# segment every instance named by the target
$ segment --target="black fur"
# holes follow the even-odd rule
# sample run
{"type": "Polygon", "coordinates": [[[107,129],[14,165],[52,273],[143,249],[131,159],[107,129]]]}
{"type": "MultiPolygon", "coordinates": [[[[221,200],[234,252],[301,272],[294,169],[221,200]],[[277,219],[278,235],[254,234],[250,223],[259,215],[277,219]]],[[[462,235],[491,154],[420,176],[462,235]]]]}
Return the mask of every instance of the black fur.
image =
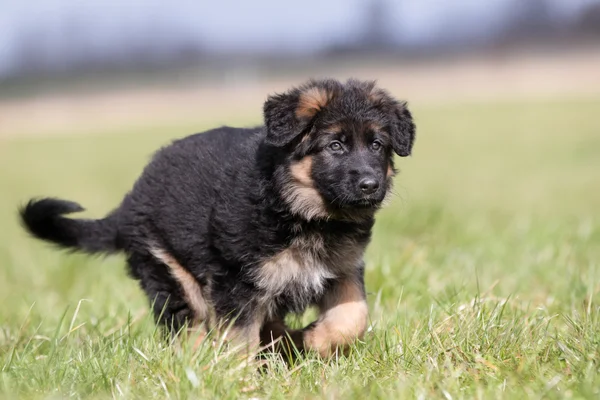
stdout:
{"type": "Polygon", "coordinates": [[[104,252],[115,252],[120,249],[117,232],[118,222],[116,214],[112,214],[103,219],[97,220],[72,219],[66,218],[62,215],[84,211],[83,207],[74,202],[57,199],[47,198],[38,200],[31,200],[19,211],[24,226],[31,234],[40,239],[51,241],[63,248],[75,248],[89,253],[104,252]]]}
{"type": "Polygon", "coordinates": [[[403,157],[410,154],[414,139],[414,124],[407,108],[369,82],[323,80],[310,82],[286,93],[269,97],[264,107],[265,127],[250,129],[224,127],[178,140],[158,151],[118,208],[105,218],[98,220],[69,219],[63,215],[83,210],[77,203],[53,199],[31,200],[21,211],[22,220],[29,231],[38,238],[90,253],[122,251],[126,254],[130,272],[138,280],[154,305],[154,313],[163,322],[178,328],[195,317],[181,286],[168,267],[151,250],[160,249],[171,256],[190,273],[198,284],[210,292],[207,300],[220,320],[235,316],[237,326],[247,326],[261,313],[268,313],[265,318],[282,317],[289,312],[300,312],[316,302],[340,276],[352,275],[363,284],[362,254],[370,238],[375,213],[392,185],[393,151],[403,157]],[[301,255],[322,265],[322,281],[291,277],[277,290],[263,288],[256,274],[269,260],[292,245],[306,253],[301,255]],[[341,267],[348,252],[356,250],[359,257],[350,267],[341,267]],[[321,94],[321,105],[305,93],[321,94]]]}

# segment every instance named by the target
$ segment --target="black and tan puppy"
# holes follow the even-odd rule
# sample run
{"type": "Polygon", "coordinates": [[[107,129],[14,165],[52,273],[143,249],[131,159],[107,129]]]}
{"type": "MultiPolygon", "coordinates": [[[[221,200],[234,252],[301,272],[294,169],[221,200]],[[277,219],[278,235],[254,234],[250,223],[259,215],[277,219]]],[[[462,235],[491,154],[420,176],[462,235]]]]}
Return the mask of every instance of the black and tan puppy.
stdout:
{"type": "Polygon", "coordinates": [[[269,97],[264,106],[265,127],[250,129],[223,127],[181,139],[158,151],[119,207],[101,220],[71,219],[62,215],[83,210],[77,203],[55,199],[31,200],[21,211],[22,220],[29,231],[38,238],[89,253],[122,251],[126,254],[131,275],[138,279],[151,302],[156,319],[175,330],[205,322],[212,327],[233,320],[231,332],[248,345],[255,346],[287,333],[301,350],[314,350],[325,356],[361,337],[366,329],[368,316],[363,277],[363,255],[370,238],[375,213],[390,190],[394,173],[393,154],[409,156],[416,131],[405,102],[399,102],[370,82],[356,81],[314,80],[287,92],[269,97]],[[300,312],[315,304],[321,312],[318,320],[301,331],[288,331],[282,321],[286,314],[300,312]]]}

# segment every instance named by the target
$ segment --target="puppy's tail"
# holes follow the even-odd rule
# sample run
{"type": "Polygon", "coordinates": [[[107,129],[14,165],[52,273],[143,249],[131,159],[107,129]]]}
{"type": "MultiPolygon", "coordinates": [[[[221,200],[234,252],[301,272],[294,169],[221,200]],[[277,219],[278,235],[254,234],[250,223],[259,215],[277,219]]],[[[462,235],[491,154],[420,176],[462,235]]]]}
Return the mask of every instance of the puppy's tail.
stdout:
{"type": "Polygon", "coordinates": [[[60,247],[91,253],[111,253],[120,250],[118,235],[118,213],[111,213],[106,218],[97,220],[87,219],[73,219],[64,217],[65,214],[83,211],[83,207],[74,202],[50,198],[31,200],[24,206],[19,209],[21,221],[26,230],[36,238],[54,243],[60,247]]]}

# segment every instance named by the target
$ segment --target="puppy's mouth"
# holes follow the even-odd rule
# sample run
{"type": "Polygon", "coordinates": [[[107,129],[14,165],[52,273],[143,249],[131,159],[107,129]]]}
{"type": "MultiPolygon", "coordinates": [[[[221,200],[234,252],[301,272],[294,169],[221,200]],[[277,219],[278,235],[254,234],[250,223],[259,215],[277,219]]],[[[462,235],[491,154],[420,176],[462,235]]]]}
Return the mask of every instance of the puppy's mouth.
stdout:
{"type": "Polygon", "coordinates": [[[366,198],[352,199],[346,200],[342,205],[341,203],[341,208],[369,209],[375,209],[383,202],[379,199],[373,198],[366,198]]]}

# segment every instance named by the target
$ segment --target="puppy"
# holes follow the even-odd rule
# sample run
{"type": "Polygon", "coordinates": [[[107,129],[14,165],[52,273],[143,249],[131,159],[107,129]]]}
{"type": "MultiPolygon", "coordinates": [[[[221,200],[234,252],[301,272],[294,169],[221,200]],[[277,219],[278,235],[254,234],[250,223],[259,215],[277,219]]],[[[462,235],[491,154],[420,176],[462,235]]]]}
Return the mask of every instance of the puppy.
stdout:
{"type": "Polygon", "coordinates": [[[375,214],[390,191],[395,173],[394,154],[408,157],[413,146],[415,127],[406,103],[397,101],[373,83],[360,81],[312,80],[285,93],[270,96],[264,104],[264,126],[251,129],[223,127],[177,140],[158,151],[119,206],[102,219],[70,219],[64,215],[84,210],[78,203],[50,198],[32,200],[19,210],[23,224],[32,235],[63,247],[90,253],[124,252],[131,276],[137,279],[150,300],[156,320],[176,332],[185,326],[230,326],[228,333],[252,349],[281,337],[289,338],[299,350],[314,351],[325,357],[345,348],[364,334],[367,326],[368,310],[365,298],[363,256],[371,235],[375,214]],[[315,304],[320,312],[318,320],[301,330],[291,331],[282,322],[287,313],[300,313],[315,304]]]}

